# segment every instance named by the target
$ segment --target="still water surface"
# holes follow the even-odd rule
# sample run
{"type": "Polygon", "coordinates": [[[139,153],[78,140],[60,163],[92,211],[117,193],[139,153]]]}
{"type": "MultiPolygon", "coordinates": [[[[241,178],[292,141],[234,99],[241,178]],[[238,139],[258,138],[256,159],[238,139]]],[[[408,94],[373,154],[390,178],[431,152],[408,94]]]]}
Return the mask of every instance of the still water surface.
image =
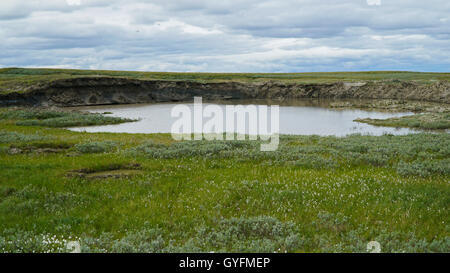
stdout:
{"type": "MultiPolygon", "coordinates": [[[[371,118],[382,119],[403,116],[413,114],[409,112],[398,113],[360,110],[354,109],[335,109],[327,107],[331,101],[303,100],[296,100],[281,102],[277,101],[257,100],[241,100],[237,101],[230,101],[212,102],[219,105],[225,113],[225,105],[251,104],[258,105],[280,105],[279,109],[280,125],[280,134],[305,135],[320,135],[324,136],[328,135],[343,136],[358,133],[366,135],[381,135],[387,133],[396,135],[420,132],[421,131],[403,128],[379,127],[353,121],[358,118],[371,118]]],[[[111,112],[110,116],[137,119],[140,121],[114,125],[94,126],[69,128],[74,131],[97,132],[138,133],[170,133],[172,125],[178,118],[171,117],[171,109],[179,103],[158,103],[153,104],[115,105],[78,107],[77,109],[96,113],[111,112]]],[[[193,103],[186,103],[187,106],[193,109],[193,103]]],[[[210,118],[204,118],[202,122],[206,122],[210,118]]],[[[203,103],[204,107],[212,103],[203,103]]]]}

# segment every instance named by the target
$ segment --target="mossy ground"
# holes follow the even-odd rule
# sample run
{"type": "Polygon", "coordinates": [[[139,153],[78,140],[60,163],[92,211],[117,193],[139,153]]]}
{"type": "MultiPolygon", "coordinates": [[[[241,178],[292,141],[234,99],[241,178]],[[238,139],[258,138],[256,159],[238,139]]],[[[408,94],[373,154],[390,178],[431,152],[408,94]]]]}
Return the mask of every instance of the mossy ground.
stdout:
{"type": "Polygon", "coordinates": [[[450,252],[450,135],[445,133],[398,136],[351,136],[343,138],[310,136],[282,136],[279,152],[269,153],[260,152],[258,142],[174,142],[168,134],[150,134],[84,133],[57,128],[18,125],[21,117],[2,116],[0,140],[0,252],[65,252],[67,241],[80,240],[83,251],[98,252],[139,252],[246,251],[285,252],[364,252],[368,241],[379,240],[383,252],[450,252]],[[133,175],[91,179],[70,174],[81,170],[89,174],[133,170],[133,175]],[[59,147],[59,152],[51,153],[36,149],[59,147]]]}

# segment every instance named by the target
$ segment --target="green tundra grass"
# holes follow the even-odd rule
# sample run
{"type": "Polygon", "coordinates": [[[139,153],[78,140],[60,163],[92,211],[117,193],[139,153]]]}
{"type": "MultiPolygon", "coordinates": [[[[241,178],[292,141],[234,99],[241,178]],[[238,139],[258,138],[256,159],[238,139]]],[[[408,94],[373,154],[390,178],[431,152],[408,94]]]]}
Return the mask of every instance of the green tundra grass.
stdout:
{"type": "MultiPolygon", "coordinates": [[[[197,141],[174,142],[169,134],[78,133],[57,127],[73,122],[73,115],[49,111],[43,112],[2,108],[0,114],[0,252],[66,252],[68,241],[79,241],[83,252],[271,252],[365,252],[368,241],[379,241],[383,252],[450,252],[450,135],[446,133],[426,133],[401,136],[366,136],[354,135],[342,138],[311,136],[282,136],[277,152],[260,152],[258,142],[246,141],[223,142],[197,141]]],[[[111,122],[93,114],[93,118],[83,117],[79,124],[101,124],[111,122]]]]}
{"type": "Polygon", "coordinates": [[[135,79],[160,80],[194,81],[203,82],[214,82],[235,81],[240,82],[263,81],[299,82],[302,83],[332,83],[342,81],[350,82],[353,81],[378,81],[382,80],[386,81],[393,80],[417,81],[421,82],[446,81],[450,81],[450,73],[409,72],[405,71],[342,72],[294,73],[188,73],[154,72],[118,71],[96,70],[53,69],[52,69],[4,68],[0,70],[0,93],[17,92],[26,92],[32,86],[60,79],[97,76],[122,77],[135,79]]]}
{"type": "Polygon", "coordinates": [[[400,127],[413,128],[417,128],[434,130],[445,129],[450,129],[450,112],[445,112],[443,113],[425,113],[407,116],[395,118],[383,119],[372,119],[368,118],[364,119],[357,119],[358,122],[362,122],[378,126],[400,127]]]}

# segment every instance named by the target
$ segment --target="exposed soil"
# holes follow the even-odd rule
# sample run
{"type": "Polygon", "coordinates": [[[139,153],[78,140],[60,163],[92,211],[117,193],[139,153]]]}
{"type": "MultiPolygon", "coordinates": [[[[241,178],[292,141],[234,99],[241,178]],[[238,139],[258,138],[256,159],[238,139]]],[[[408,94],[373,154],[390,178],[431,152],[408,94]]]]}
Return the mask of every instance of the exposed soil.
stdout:
{"type": "Polygon", "coordinates": [[[123,178],[129,178],[129,177],[137,175],[142,174],[142,171],[138,170],[128,170],[125,169],[121,170],[114,170],[110,171],[98,172],[87,174],[83,178],[90,179],[103,179],[112,178],[116,179],[123,178]]]}
{"type": "Polygon", "coordinates": [[[17,92],[0,95],[0,105],[64,106],[77,106],[96,105],[186,101],[191,100],[195,96],[201,96],[206,99],[274,99],[313,98],[337,98],[380,99],[415,100],[444,103],[450,103],[450,82],[444,81],[438,81],[431,83],[423,83],[412,81],[386,81],[322,83],[307,84],[303,83],[285,83],[272,81],[262,82],[227,82],[205,83],[185,81],[143,80],[112,77],[83,77],[85,78],[62,79],[30,87],[30,91],[21,93],[17,92]]]}
{"type": "Polygon", "coordinates": [[[61,153],[66,151],[72,147],[73,145],[64,143],[60,144],[46,143],[40,143],[42,144],[30,145],[21,145],[17,146],[12,144],[9,148],[8,153],[12,155],[16,154],[29,153],[42,153],[46,154],[51,153],[61,153]]]}
{"type": "Polygon", "coordinates": [[[120,165],[106,166],[100,170],[88,169],[75,170],[71,171],[67,174],[70,177],[78,177],[86,179],[103,179],[112,178],[116,179],[123,178],[128,178],[137,175],[142,174],[142,171],[140,169],[140,164],[128,164],[126,165],[120,165]]]}

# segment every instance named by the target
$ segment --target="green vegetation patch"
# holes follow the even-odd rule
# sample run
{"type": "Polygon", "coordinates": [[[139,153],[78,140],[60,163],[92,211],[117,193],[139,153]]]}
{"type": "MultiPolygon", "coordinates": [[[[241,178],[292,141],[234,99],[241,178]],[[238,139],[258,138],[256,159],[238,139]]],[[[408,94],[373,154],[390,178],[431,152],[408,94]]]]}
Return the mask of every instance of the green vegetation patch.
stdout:
{"type": "Polygon", "coordinates": [[[49,138],[49,137],[44,136],[35,134],[24,134],[16,132],[0,130],[0,143],[8,143],[27,142],[45,140],[49,138]]]}
{"type": "MultiPolygon", "coordinates": [[[[19,126],[15,123],[22,120],[42,120],[59,117],[59,113],[43,114],[24,112],[8,113],[8,118],[0,118],[2,139],[7,139],[0,144],[0,252],[68,252],[67,242],[78,241],[83,252],[357,252],[366,252],[367,242],[379,241],[382,252],[450,252],[450,205],[450,135],[446,133],[424,133],[399,136],[390,135],[374,136],[353,135],[345,137],[281,136],[278,150],[274,152],[260,152],[260,141],[174,141],[169,134],[132,134],[75,132],[63,129],[38,126],[19,126]],[[34,153],[40,149],[55,149],[55,153],[34,153]],[[24,151],[20,153],[9,153],[13,149],[24,151]]],[[[0,109],[0,113],[7,113],[9,109],[0,109]]]]}
{"type": "Polygon", "coordinates": [[[256,150],[260,144],[259,142],[242,141],[194,141],[176,142],[170,145],[158,144],[150,141],[129,150],[129,153],[133,155],[142,155],[155,158],[175,158],[183,156],[223,156],[228,157],[230,154],[226,151],[232,151],[234,150],[239,152],[243,150],[256,150]]]}
{"type": "Polygon", "coordinates": [[[187,241],[182,243],[178,243],[165,237],[163,231],[159,229],[145,229],[138,231],[128,232],[124,237],[119,240],[99,240],[87,246],[89,252],[96,251],[125,252],[203,252],[211,251],[220,252],[238,251],[243,252],[291,252],[298,248],[301,243],[301,237],[298,233],[293,222],[282,222],[273,217],[264,216],[244,218],[245,217],[214,220],[214,227],[210,227],[202,226],[196,229],[194,236],[187,241]],[[98,247],[102,245],[103,251],[98,247]]]}
{"type": "Polygon", "coordinates": [[[400,175],[409,176],[418,176],[425,177],[430,176],[434,174],[450,175],[450,157],[442,160],[418,160],[410,163],[402,162],[398,165],[397,170],[400,175]]]}
{"type": "Polygon", "coordinates": [[[76,150],[81,153],[102,153],[109,152],[116,148],[117,148],[117,143],[110,141],[105,141],[101,142],[91,142],[76,144],[75,147],[76,150]]]}
{"type": "Polygon", "coordinates": [[[8,109],[5,111],[0,112],[0,119],[9,120],[17,120],[16,124],[20,126],[33,126],[56,127],[64,127],[87,126],[98,125],[115,124],[134,121],[136,120],[114,117],[108,117],[101,114],[93,113],[85,113],[73,111],[54,110],[36,109],[8,109]]]}
{"type": "MultiPolygon", "coordinates": [[[[22,230],[7,229],[0,237],[0,252],[13,253],[46,252],[71,252],[69,241],[77,241],[80,245],[82,252],[95,253],[168,253],[225,252],[276,253],[293,252],[299,249],[320,249],[326,252],[366,252],[367,244],[365,237],[366,230],[362,226],[352,230],[340,229],[348,224],[348,218],[342,215],[325,212],[318,212],[317,220],[311,223],[319,232],[313,237],[304,236],[300,232],[301,228],[292,221],[283,222],[271,216],[243,217],[213,220],[214,225],[210,227],[204,225],[196,228],[191,238],[185,241],[177,241],[173,235],[166,235],[165,231],[161,228],[146,227],[148,223],[138,230],[127,231],[121,238],[117,238],[113,233],[105,232],[97,237],[64,235],[36,234],[22,230]],[[326,230],[340,233],[341,243],[332,243],[324,231],[320,230],[326,230]]],[[[382,246],[383,252],[411,253],[416,252],[447,252],[450,247],[450,238],[428,240],[419,238],[412,232],[406,233],[383,231],[373,238],[382,246]]]]}
{"type": "Polygon", "coordinates": [[[272,165],[291,166],[304,169],[334,169],[339,167],[367,165],[377,167],[400,165],[397,169],[400,175],[410,175],[412,171],[405,171],[409,168],[413,168],[423,176],[442,175],[449,175],[449,170],[444,160],[450,156],[450,140],[447,133],[440,134],[414,134],[403,136],[386,135],[382,136],[368,136],[354,135],[343,138],[339,137],[295,136],[282,136],[280,145],[276,151],[270,152],[260,152],[261,141],[187,141],[177,142],[167,145],[156,143],[149,141],[125,151],[127,155],[134,157],[142,157],[160,159],[171,159],[187,157],[199,157],[213,159],[225,159],[234,158],[241,161],[259,162],[266,165],[272,165]],[[429,164],[417,164],[425,161],[429,164]]]}
{"type": "Polygon", "coordinates": [[[450,129],[450,112],[446,112],[444,113],[426,113],[409,116],[398,117],[385,119],[373,119],[369,118],[363,119],[357,119],[354,121],[366,123],[377,126],[400,127],[414,128],[421,129],[430,129],[434,130],[441,129],[450,129]]]}

